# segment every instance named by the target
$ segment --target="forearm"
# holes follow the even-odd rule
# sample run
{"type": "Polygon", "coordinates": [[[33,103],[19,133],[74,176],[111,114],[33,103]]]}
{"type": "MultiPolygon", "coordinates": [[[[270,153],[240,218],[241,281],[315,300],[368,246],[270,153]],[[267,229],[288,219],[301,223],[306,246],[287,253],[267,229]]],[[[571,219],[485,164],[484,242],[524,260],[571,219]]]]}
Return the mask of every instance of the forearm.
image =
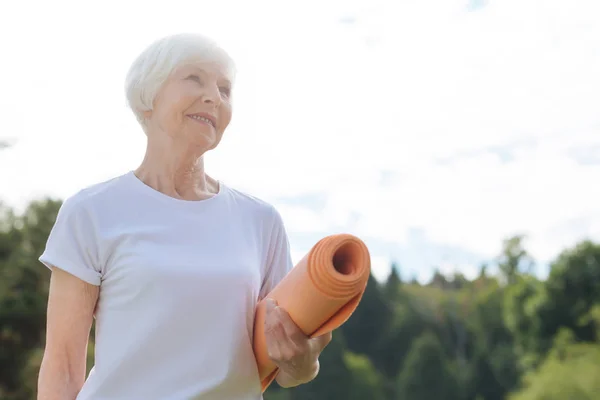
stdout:
{"type": "Polygon", "coordinates": [[[49,360],[43,360],[40,370],[38,381],[38,391],[37,400],[75,400],[83,385],[84,377],[79,373],[70,372],[68,367],[62,367],[60,363],[49,360]]]}

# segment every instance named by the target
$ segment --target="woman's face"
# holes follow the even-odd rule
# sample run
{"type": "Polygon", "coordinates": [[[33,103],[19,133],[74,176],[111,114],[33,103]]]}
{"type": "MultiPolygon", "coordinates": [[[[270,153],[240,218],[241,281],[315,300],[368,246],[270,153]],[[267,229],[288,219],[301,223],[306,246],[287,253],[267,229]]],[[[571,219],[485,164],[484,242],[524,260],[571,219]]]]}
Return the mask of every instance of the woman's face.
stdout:
{"type": "Polygon", "coordinates": [[[183,141],[185,145],[197,147],[205,151],[215,148],[218,144],[231,119],[232,109],[230,100],[231,94],[231,84],[220,66],[212,63],[197,63],[183,66],[173,72],[156,96],[153,109],[146,114],[148,124],[150,129],[157,128],[179,142],[183,141]]]}

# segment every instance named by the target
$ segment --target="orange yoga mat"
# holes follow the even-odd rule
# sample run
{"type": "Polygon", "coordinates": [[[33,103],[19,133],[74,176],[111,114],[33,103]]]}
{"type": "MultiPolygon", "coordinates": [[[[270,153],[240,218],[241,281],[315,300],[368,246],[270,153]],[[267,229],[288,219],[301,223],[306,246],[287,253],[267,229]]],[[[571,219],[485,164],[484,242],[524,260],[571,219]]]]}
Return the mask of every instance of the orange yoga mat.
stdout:
{"type": "MultiPolygon", "coordinates": [[[[346,322],[358,305],[363,295],[370,274],[371,264],[369,251],[363,241],[351,234],[337,234],[322,238],[266,297],[276,300],[279,306],[286,310],[292,319],[307,336],[314,337],[333,331],[346,322]]],[[[263,299],[257,306],[254,324],[254,336],[253,345],[263,393],[277,376],[278,368],[268,357],[264,332],[265,304],[263,299]]]]}

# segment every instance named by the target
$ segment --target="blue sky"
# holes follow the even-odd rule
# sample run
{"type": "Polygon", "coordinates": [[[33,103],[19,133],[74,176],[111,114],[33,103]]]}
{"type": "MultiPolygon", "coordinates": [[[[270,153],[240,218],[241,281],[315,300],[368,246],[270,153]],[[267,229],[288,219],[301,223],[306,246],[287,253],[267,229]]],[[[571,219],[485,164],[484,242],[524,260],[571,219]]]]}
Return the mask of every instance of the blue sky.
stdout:
{"type": "Polygon", "coordinates": [[[81,2],[11,2],[0,6],[0,44],[5,51],[0,76],[0,137],[16,141],[13,148],[0,152],[0,198],[19,208],[35,197],[50,195],[64,198],[82,187],[135,168],[143,156],[144,136],[124,103],[123,82],[129,63],[148,43],[163,35],[183,31],[201,32],[219,40],[237,60],[239,73],[234,95],[234,118],[221,146],[207,156],[207,172],[225,182],[273,203],[282,212],[297,261],[322,235],[348,231],[364,238],[371,250],[375,275],[384,280],[392,260],[398,261],[407,277],[429,278],[435,265],[447,274],[457,269],[469,276],[476,275],[480,264],[498,255],[503,238],[520,233],[528,235],[526,245],[535,258],[545,264],[564,248],[586,237],[600,239],[600,145],[600,4],[596,0],[540,1],[520,0],[344,1],[310,2],[238,1],[107,2],[92,8],[81,2]]]}

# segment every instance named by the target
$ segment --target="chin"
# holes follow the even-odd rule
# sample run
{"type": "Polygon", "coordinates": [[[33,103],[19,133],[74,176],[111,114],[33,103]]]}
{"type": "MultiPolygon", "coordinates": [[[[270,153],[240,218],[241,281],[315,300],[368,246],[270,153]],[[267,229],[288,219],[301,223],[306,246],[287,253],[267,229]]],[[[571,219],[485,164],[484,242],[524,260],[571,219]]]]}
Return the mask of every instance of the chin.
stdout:
{"type": "Polygon", "coordinates": [[[192,140],[190,144],[195,147],[199,149],[208,150],[215,148],[217,146],[218,142],[217,138],[213,135],[204,135],[200,136],[197,136],[192,140]]]}
{"type": "Polygon", "coordinates": [[[193,130],[189,129],[185,134],[189,146],[204,151],[212,149],[216,147],[220,140],[220,135],[213,129],[195,129],[193,130]]]}

